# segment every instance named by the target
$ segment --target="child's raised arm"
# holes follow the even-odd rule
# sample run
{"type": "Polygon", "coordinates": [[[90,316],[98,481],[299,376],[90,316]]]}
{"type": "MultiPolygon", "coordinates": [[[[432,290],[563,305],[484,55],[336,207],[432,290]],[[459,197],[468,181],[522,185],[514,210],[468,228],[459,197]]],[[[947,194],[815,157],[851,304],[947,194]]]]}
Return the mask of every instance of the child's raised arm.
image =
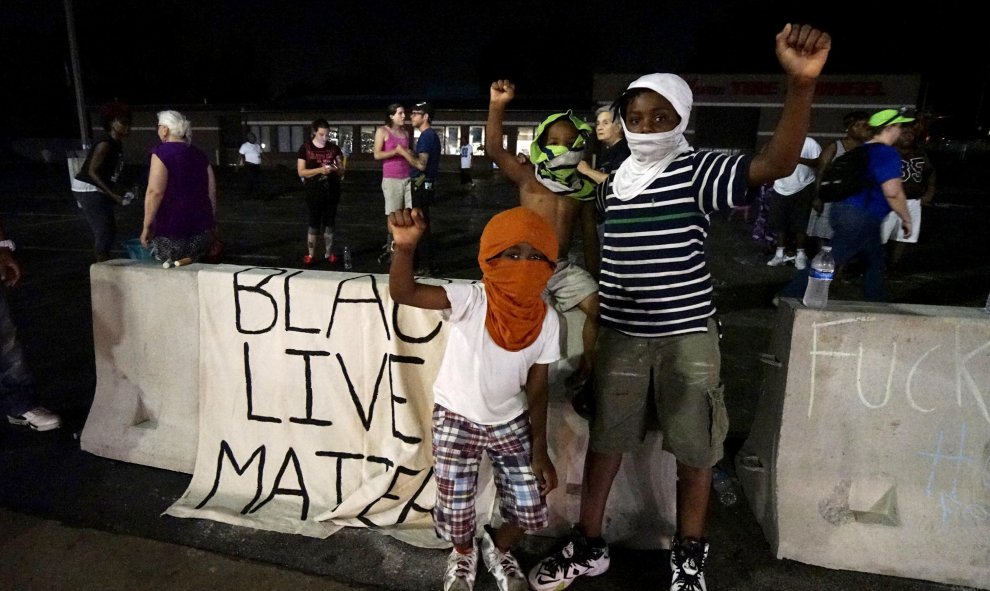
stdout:
{"type": "Polygon", "coordinates": [[[511,154],[506,151],[502,144],[504,111],[509,102],[514,98],[515,90],[514,84],[507,80],[497,80],[492,83],[490,90],[490,99],[485,142],[486,154],[513,183],[520,187],[529,178],[533,176],[532,170],[520,162],[511,154]]]}
{"type": "Polygon", "coordinates": [[[427,227],[420,208],[397,210],[388,215],[388,226],[393,238],[393,249],[389,277],[389,291],[391,299],[397,303],[425,309],[446,309],[451,307],[445,290],[439,286],[417,283],[414,278],[413,269],[413,261],[416,245],[427,227]]]}

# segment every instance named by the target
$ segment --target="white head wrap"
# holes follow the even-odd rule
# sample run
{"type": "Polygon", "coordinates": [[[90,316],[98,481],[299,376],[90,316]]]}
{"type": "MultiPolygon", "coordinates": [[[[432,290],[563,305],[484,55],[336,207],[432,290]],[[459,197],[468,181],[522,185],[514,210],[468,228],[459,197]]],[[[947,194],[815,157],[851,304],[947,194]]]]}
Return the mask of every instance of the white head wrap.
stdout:
{"type": "Polygon", "coordinates": [[[693,94],[688,84],[680,77],[673,74],[656,73],[643,76],[630,84],[627,89],[644,88],[652,90],[667,99],[680,117],[680,122],[674,129],[668,132],[643,134],[629,131],[624,120],[620,119],[631,154],[617,170],[613,184],[614,193],[621,200],[628,200],[641,192],[659,176],[676,157],[692,149],[683,135],[688,124],[693,101],[693,94]]]}

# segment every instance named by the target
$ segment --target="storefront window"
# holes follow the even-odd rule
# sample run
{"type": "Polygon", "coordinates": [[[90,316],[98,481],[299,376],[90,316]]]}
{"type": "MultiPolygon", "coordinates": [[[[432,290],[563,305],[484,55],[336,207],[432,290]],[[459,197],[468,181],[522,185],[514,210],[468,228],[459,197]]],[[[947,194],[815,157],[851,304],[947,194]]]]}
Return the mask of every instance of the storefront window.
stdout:
{"type": "Polygon", "coordinates": [[[516,154],[523,153],[528,156],[530,152],[530,146],[534,138],[535,127],[519,127],[518,130],[516,154]]]}
{"type": "Polygon", "coordinates": [[[342,128],[340,136],[341,140],[339,144],[340,147],[345,156],[349,156],[353,151],[353,128],[349,126],[346,126],[342,128]]]}
{"type": "Polygon", "coordinates": [[[270,135],[269,128],[265,127],[266,132],[263,136],[262,126],[256,125],[249,126],[249,131],[254,135],[256,139],[261,145],[263,152],[271,152],[271,143],[267,136],[270,135]]]}
{"type": "Polygon", "coordinates": [[[446,126],[441,137],[441,141],[443,142],[442,151],[443,154],[455,155],[459,154],[460,144],[460,126],[446,126]]]}
{"type": "Polygon", "coordinates": [[[308,128],[301,126],[293,126],[292,131],[291,144],[287,152],[296,152],[305,142],[308,138],[306,132],[308,128]]]}
{"type": "Polygon", "coordinates": [[[374,143],[374,138],[376,127],[374,126],[360,126],[360,146],[361,148],[360,153],[369,154],[373,153],[374,143]]]}
{"type": "Polygon", "coordinates": [[[469,129],[469,141],[473,148],[473,155],[479,155],[483,153],[484,141],[484,132],[485,128],[482,126],[471,126],[469,129]]]}
{"type": "MultiPolygon", "coordinates": [[[[294,151],[292,148],[292,127],[281,125],[277,127],[277,150],[282,153],[286,153],[294,151]]],[[[297,146],[297,148],[302,145],[301,141],[297,146]]]]}
{"type": "Polygon", "coordinates": [[[270,126],[260,126],[260,134],[257,135],[262,144],[263,150],[270,153],[273,149],[272,135],[270,126]]]}

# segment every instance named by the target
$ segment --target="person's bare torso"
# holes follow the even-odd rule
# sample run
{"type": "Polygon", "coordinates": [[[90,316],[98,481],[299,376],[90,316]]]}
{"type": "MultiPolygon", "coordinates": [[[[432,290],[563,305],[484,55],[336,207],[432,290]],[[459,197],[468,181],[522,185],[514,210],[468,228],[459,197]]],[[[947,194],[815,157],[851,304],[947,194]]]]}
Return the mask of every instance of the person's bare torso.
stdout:
{"type": "Polygon", "coordinates": [[[581,202],[566,196],[557,195],[532,178],[523,183],[520,187],[519,199],[521,205],[534,211],[554,227],[559,245],[558,258],[562,258],[568,254],[570,248],[573,229],[581,207],[581,202]]]}

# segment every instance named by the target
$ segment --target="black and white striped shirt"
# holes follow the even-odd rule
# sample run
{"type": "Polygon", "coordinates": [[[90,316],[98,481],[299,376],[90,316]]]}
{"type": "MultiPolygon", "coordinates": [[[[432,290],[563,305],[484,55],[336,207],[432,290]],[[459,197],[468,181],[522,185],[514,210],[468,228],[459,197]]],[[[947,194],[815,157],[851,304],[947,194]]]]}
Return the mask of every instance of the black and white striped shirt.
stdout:
{"type": "Polygon", "coordinates": [[[687,153],[679,157],[646,189],[628,201],[620,201],[613,192],[614,171],[610,176],[603,190],[606,214],[599,293],[601,304],[601,324],[633,336],[656,337],[706,331],[707,319],[715,313],[711,278],[705,261],[705,243],[709,230],[708,213],[745,203],[747,189],[747,175],[751,156],[702,151],[687,153]]]}

